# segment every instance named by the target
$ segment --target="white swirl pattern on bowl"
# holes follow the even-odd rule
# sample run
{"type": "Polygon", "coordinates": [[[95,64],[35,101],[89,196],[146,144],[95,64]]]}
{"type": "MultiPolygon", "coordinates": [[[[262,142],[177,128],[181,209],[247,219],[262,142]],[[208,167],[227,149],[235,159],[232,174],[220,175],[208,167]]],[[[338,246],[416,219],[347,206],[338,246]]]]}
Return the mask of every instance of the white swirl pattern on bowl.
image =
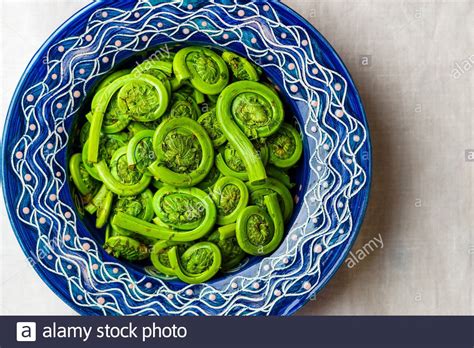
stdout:
{"type": "Polygon", "coordinates": [[[152,5],[149,1],[139,1],[131,12],[111,7],[99,10],[90,17],[87,29],[81,36],[67,38],[51,46],[45,62],[48,66],[48,73],[42,81],[28,89],[22,99],[26,128],[11,157],[11,164],[22,183],[23,191],[18,201],[16,216],[38,234],[36,257],[43,268],[66,279],[72,301],[78,306],[95,308],[106,314],[174,314],[178,315],[229,314],[237,315],[272,314],[283,297],[297,297],[310,293],[320,284],[321,258],[336,247],[344,243],[354,231],[350,202],[366,185],[366,173],[358,161],[367,138],[366,129],[360,121],[345,111],[347,82],[341,75],[319,64],[309,35],[301,26],[284,24],[270,3],[260,4],[252,3],[215,6],[212,2],[192,9],[187,3],[177,2],[152,5]],[[99,247],[94,240],[77,234],[76,226],[78,219],[73,208],[60,199],[66,194],[66,168],[62,167],[60,157],[64,158],[69,136],[63,122],[76,114],[93,78],[106,74],[114,65],[117,54],[124,51],[139,52],[154,44],[156,37],[164,36],[175,42],[186,42],[198,34],[204,35],[214,44],[225,47],[237,42],[243,45],[248,57],[265,69],[277,68],[283,81],[284,93],[302,110],[308,111],[303,130],[315,150],[308,161],[311,173],[299,218],[280,248],[281,252],[263,259],[252,277],[234,273],[226,286],[216,290],[211,284],[191,285],[175,290],[166,281],[146,275],[137,280],[122,264],[102,261],[99,247]]]}

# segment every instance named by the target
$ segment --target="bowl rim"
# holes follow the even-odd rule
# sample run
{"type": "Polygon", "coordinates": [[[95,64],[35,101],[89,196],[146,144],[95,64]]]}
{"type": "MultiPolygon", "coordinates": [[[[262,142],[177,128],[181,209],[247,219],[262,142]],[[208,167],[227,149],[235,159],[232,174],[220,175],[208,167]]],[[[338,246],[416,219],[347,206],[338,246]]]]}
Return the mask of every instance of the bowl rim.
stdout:
{"type": "MultiPolygon", "coordinates": [[[[325,45],[324,49],[330,53],[340,69],[338,72],[346,76],[346,82],[353,89],[355,100],[360,111],[359,116],[367,132],[366,144],[368,155],[366,173],[365,194],[359,206],[357,218],[354,223],[349,240],[345,242],[345,248],[339,252],[337,259],[333,261],[325,277],[320,280],[316,288],[310,293],[298,297],[296,301],[288,310],[284,310],[282,315],[291,315],[304,306],[309,300],[323,289],[343,264],[347,256],[359,234],[366,214],[372,186],[373,162],[372,157],[373,151],[369,124],[359,91],[349,71],[337,52],[321,33],[309,22],[291,8],[277,0],[267,0],[260,3],[268,2],[274,5],[278,5],[280,10],[287,12],[298,19],[309,33],[325,45]]],[[[15,102],[22,98],[20,93],[24,90],[27,76],[33,68],[37,60],[41,58],[55,39],[61,37],[61,33],[79,17],[112,1],[108,0],[98,0],[86,5],[67,19],[49,36],[32,57],[21,76],[12,96],[5,120],[2,139],[6,139],[13,119],[12,115],[15,102]]],[[[45,275],[47,269],[34,262],[33,267],[43,282],[66,304],[81,315],[99,314],[95,310],[77,305],[68,297],[59,292],[52,279],[45,275]]],[[[30,250],[26,248],[25,244],[20,236],[19,231],[23,228],[23,224],[14,214],[14,209],[8,199],[8,192],[2,184],[3,196],[8,216],[13,230],[23,252],[28,258],[30,250]]],[[[7,174],[9,163],[8,159],[10,155],[6,146],[3,144],[2,157],[2,166],[1,171],[3,184],[7,174]]]]}
{"type": "Polygon", "coordinates": [[[366,171],[367,176],[366,183],[367,187],[365,196],[361,206],[359,215],[353,229],[353,233],[350,240],[346,243],[346,247],[339,255],[338,259],[333,264],[330,270],[310,296],[296,308],[290,311],[288,315],[293,314],[307,304],[310,300],[324,289],[329,281],[333,278],[339,269],[340,269],[355,243],[360,233],[366,214],[372,190],[373,158],[373,151],[369,121],[365,109],[359,90],[350,72],[337,51],[323,35],[308,21],[297,12],[290,7],[283,4],[278,0],[268,0],[274,2],[278,2],[285,6],[287,10],[306,26],[307,30],[320,39],[327,47],[331,52],[339,65],[342,71],[348,78],[346,81],[352,87],[355,92],[354,96],[361,112],[360,116],[364,121],[364,125],[367,131],[367,137],[366,142],[368,154],[368,167],[366,171]]]}

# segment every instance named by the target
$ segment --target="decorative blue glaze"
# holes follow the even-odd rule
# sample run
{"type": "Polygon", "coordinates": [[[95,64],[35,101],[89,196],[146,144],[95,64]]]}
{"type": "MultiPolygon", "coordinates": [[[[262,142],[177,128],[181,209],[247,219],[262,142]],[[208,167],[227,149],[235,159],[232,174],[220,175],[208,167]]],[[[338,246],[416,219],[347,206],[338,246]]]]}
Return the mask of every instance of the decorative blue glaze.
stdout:
{"type": "Polygon", "coordinates": [[[324,38],[303,19],[281,3],[273,1],[96,1],[79,12],[53,34],[34,57],[21,80],[11,104],[4,133],[3,166],[4,193],[10,219],[20,244],[41,277],[66,303],[83,315],[288,315],[295,312],[326,284],[343,262],[358,233],[366,207],[370,188],[371,152],[367,123],[358,93],[344,65],[324,38]],[[304,135],[305,157],[301,167],[295,214],[285,240],[277,251],[268,257],[251,259],[238,270],[205,284],[189,285],[176,281],[166,281],[143,269],[119,262],[105,253],[79,216],[70,188],[67,170],[67,145],[76,117],[83,117],[80,108],[97,82],[114,67],[144,51],[165,44],[206,44],[237,52],[262,67],[281,92],[296,118],[304,135]]]}

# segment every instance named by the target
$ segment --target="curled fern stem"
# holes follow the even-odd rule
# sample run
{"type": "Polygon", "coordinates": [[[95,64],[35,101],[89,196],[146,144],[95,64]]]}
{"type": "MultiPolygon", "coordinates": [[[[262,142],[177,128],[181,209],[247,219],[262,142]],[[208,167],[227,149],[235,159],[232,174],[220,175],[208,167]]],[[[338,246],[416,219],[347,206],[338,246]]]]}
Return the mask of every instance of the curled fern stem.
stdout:
{"type": "Polygon", "coordinates": [[[104,200],[97,208],[96,228],[103,228],[107,223],[110,213],[112,209],[112,206],[114,195],[113,193],[109,191],[106,195],[104,200]]]}
{"type": "Polygon", "coordinates": [[[155,193],[153,200],[153,209],[158,219],[165,224],[179,230],[189,231],[197,228],[203,221],[206,212],[201,199],[203,192],[192,189],[178,189],[168,186],[164,186],[155,193]]]}
{"type": "Polygon", "coordinates": [[[154,134],[154,130],[142,130],[134,135],[130,140],[127,146],[127,161],[130,168],[138,170],[141,173],[145,175],[152,175],[148,170],[148,166],[152,164],[156,160],[156,156],[153,147],[152,141],[154,134]]]}
{"type": "Polygon", "coordinates": [[[109,168],[104,160],[96,164],[95,167],[101,180],[107,187],[112,192],[120,196],[134,196],[146,190],[152,180],[151,176],[142,175],[139,173],[128,171],[128,165],[126,155],[127,148],[124,147],[118,150],[111,163],[112,171],[109,168]]]}
{"type": "MultiPolygon", "coordinates": [[[[239,179],[245,181],[249,181],[249,175],[246,169],[244,160],[240,156],[236,149],[230,144],[226,144],[225,146],[221,146],[218,150],[215,161],[217,167],[222,174],[226,176],[231,176],[239,179]]],[[[269,155],[268,149],[264,142],[255,139],[252,143],[253,148],[257,151],[257,153],[261,160],[263,167],[267,163],[269,155]]]]}
{"type": "Polygon", "coordinates": [[[223,59],[215,52],[206,48],[193,46],[184,48],[178,51],[173,62],[173,66],[174,72],[179,83],[185,80],[189,80],[194,87],[204,94],[213,95],[220,93],[224,89],[228,82],[229,78],[229,74],[227,66],[223,59]]]}
{"type": "Polygon", "coordinates": [[[167,118],[172,118],[187,117],[192,119],[196,121],[201,114],[201,110],[195,100],[192,96],[178,93],[175,94],[172,100],[170,109],[168,115],[167,113],[167,118]]]}
{"type": "MultiPolygon", "coordinates": [[[[252,139],[266,137],[270,136],[278,131],[284,120],[284,110],[283,105],[278,95],[272,89],[261,83],[250,81],[239,81],[228,85],[219,97],[217,104],[217,112],[219,120],[235,123],[246,136],[252,139]]],[[[226,132],[226,123],[219,121],[226,135],[230,142],[229,132],[226,132]]]]}
{"type": "Polygon", "coordinates": [[[240,81],[232,84],[225,88],[219,97],[217,104],[217,119],[222,130],[229,142],[235,149],[244,163],[247,171],[250,182],[255,183],[264,182],[267,178],[264,165],[257,151],[249,139],[252,138],[269,136],[277,131],[283,121],[284,115],[283,107],[280,99],[273,91],[264,85],[256,82],[248,81],[240,81]]]}
{"type": "Polygon", "coordinates": [[[127,127],[130,122],[130,117],[119,108],[118,103],[118,94],[116,93],[112,98],[108,106],[104,115],[103,125],[102,129],[104,133],[111,134],[117,133],[123,131],[127,127]]]}
{"type": "Polygon", "coordinates": [[[237,221],[236,226],[236,235],[239,246],[246,252],[251,255],[259,256],[269,254],[275,250],[280,244],[283,238],[284,230],[284,223],[276,192],[264,197],[265,208],[257,206],[249,206],[242,212],[237,221]]]}
{"type": "Polygon", "coordinates": [[[217,210],[215,205],[211,198],[203,191],[196,188],[189,188],[187,189],[180,189],[176,192],[182,192],[190,194],[198,198],[205,213],[201,223],[195,228],[191,230],[180,231],[173,228],[165,223],[155,224],[150,223],[123,213],[119,213],[114,216],[111,223],[117,226],[144,236],[157,239],[184,242],[193,241],[204,237],[213,227],[216,221],[217,215],[217,210]]]}
{"type": "Polygon", "coordinates": [[[180,255],[191,245],[188,243],[182,243],[170,241],[163,241],[163,240],[155,243],[152,248],[150,255],[150,259],[154,267],[160,272],[168,276],[174,276],[177,274],[171,266],[168,254],[169,250],[173,247],[177,246],[178,255],[180,255]]]}
{"type": "MultiPolygon", "coordinates": [[[[118,214],[116,213],[122,212],[127,214],[141,219],[148,222],[152,220],[154,216],[153,205],[153,193],[148,189],[138,195],[134,196],[128,196],[118,197],[115,202],[113,210],[113,214],[118,214]]],[[[117,226],[112,226],[113,230],[120,235],[129,235],[132,233],[117,226]]]]}
{"type": "Polygon", "coordinates": [[[285,122],[279,130],[268,139],[269,148],[270,150],[270,163],[279,168],[289,168],[295,165],[301,158],[303,150],[303,146],[301,136],[299,132],[295,128],[285,122]]]}
{"type": "Polygon", "coordinates": [[[245,258],[246,254],[240,247],[237,241],[236,236],[236,224],[232,224],[223,226],[215,231],[208,237],[208,241],[213,243],[217,245],[221,252],[222,257],[222,261],[221,270],[225,271],[230,270],[239,264],[245,258]]]}
{"type": "Polygon", "coordinates": [[[220,128],[218,124],[216,115],[215,108],[214,108],[199,117],[198,122],[206,131],[209,135],[212,141],[213,145],[217,148],[225,143],[227,140],[220,128]]]}
{"type": "Polygon", "coordinates": [[[69,168],[71,177],[75,185],[81,194],[81,195],[85,196],[95,191],[98,186],[98,182],[90,175],[86,169],[82,160],[82,154],[74,154],[71,158],[69,162],[69,168]]]}
{"type": "MultiPolygon", "coordinates": [[[[112,97],[109,104],[106,109],[104,116],[102,131],[105,133],[117,133],[121,131],[126,128],[130,121],[130,118],[125,114],[120,111],[118,105],[117,91],[112,97]]],[[[92,112],[87,115],[88,119],[92,120],[93,114],[95,110],[100,99],[100,93],[102,93],[104,89],[112,83],[119,78],[130,74],[131,70],[127,69],[124,70],[116,71],[104,79],[99,85],[96,90],[96,94],[93,99],[91,105],[92,112]]]]}
{"type": "Polygon", "coordinates": [[[220,250],[214,243],[208,242],[200,242],[189,247],[180,257],[176,246],[172,247],[168,252],[168,254],[171,266],[180,280],[189,284],[197,284],[205,282],[209,280],[217,274],[222,264],[222,258],[220,250]]]}
{"type": "Polygon", "coordinates": [[[260,71],[251,63],[246,59],[232,52],[227,51],[222,53],[222,57],[232,71],[234,77],[238,80],[244,80],[257,81],[260,79],[260,75],[261,71],[260,71]]]}
{"type": "MultiPolygon", "coordinates": [[[[125,145],[127,137],[122,137],[121,134],[113,134],[109,135],[102,136],[99,145],[99,152],[98,159],[99,161],[104,160],[107,164],[111,162],[110,161],[114,152],[119,148],[125,145]]],[[[100,181],[101,179],[98,174],[97,170],[93,164],[89,163],[87,158],[89,147],[89,140],[84,143],[82,154],[82,158],[84,167],[89,174],[95,179],[100,181]]]]}
{"type": "Polygon", "coordinates": [[[140,76],[141,74],[145,74],[153,76],[161,81],[165,86],[169,96],[171,95],[172,90],[170,81],[168,76],[172,74],[172,62],[161,60],[150,59],[146,60],[135,68],[130,72],[136,76],[140,76]]]}
{"type": "Polygon", "coordinates": [[[116,201],[114,211],[115,213],[122,212],[126,213],[132,216],[142,219],[146,221],[151,221],[154,215],[153,206],[153,194],[151,190],[148,189],[136,196],[123,197],[119,197],[116,201]]]}
{"type": "Polygon", "coordinates": [[[95,97],[96,101],[92,103],[96,106],[93,111],[89,136],[89,146],[87,156],[88,162],[93,163],[98,163],[101,130],[107,108],[114,95],[118,92],[118,106],[122,112],[126,113],[136,120],[145,122],[155,120],[162,116],[166,110],[168,103],[168,93],[162,82],[154,77],[149,75],[144,74],[139,77],[128,75],[120,77],[102,89],[95,97]]]}
{"type": "Polygon", "coordinates": [[[227,225],[235,222],[237,218],[247,205],[249,200],[249,193],[247,187],[243,181],[233,177],[223,177],[217,181],[213,189],[213,198],[216,204],[218,210],[217,223],[219,225],[227,225]]]}
{"type": "Polygon", "coordinates": [[[120,89],[118,95],[118,105],[120,109],[128,114],[132,118],[137,121],[144,122],[149,122],[154,121],[161,117],[165,112],[167,108],[169,99],[168,91],[162,81],[152,75],[142,74],[136,77],[125,77],[129,79],[120,89]]]}
{"type": "Polygon", "coordinates": [[[282,212],[284,221],[288,222],[292,215],[294,207],[294,203],[293,198],[290,191],[283,183],[276,179],[272,178],[268,178],[267,182],[263,184],[257,185],[247,185],[249,189],[250,195],[250,203],[261,207],[265,207],[264,197],[269,194],[273,193],[277,194],[280,205],[282,212]]]}
{"type": "Polygon", "coordinates": [[[79,144],[82,148],[84,146],[88,139],[89,134],[90,130],[90,126],[91,126],[89,121],[86,121],[82,127],[81,128],[79,135],[79,144]]]}
{"type": "Polygon", "coordinates": [[[211,140],[204,129],[194,120],[187,118],[177,118],[164,121],[156,130],[153,140],[153,147],[158,160],[149,166],[149,170],[156,178],[165,183],[172,186],[183,187],[190,187],[198,184],[206,177],[213,165],[214,161],[214,151],[211,140]]]}
{"type": "Polygon", "coordinates": [[[218,150],[215,160],[216,166],[222,175],[234,177],[239,179],[243,181],[248,181],[249,177],[247,171],[246,171],[244,162],[241,158],[236,149],[229,144],[225,146],[221,146],[218,150]]]}

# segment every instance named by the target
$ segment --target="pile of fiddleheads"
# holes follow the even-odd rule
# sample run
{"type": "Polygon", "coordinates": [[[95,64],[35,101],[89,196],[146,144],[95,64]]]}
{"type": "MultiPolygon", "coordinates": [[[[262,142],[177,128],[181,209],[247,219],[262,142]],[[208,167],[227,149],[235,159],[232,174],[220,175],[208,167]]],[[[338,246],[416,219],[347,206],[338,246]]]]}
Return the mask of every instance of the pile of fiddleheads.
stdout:
{"type": "Polygon", "coordinates": [[[131,262],[150,262],[159,272],[192,284],[208,281],[220,271],[232,270],[248,255],[262,256],[274,252],[283,240],[285,224],[291,219],[294,207],[291,191],[293,185],[289,170],[297,165],[303,150],[301,135],[285,116],[285,109],[278,94],[265,79],[261,69],[246,59],[232,52],[218,53],[205,47],[186,47],[168,57],[150,59],[131,69],[119,70],[107,76],[96,89],[90,108],[74,142],[75,151],[69,161],[69,174],[80,195],[86,212],[94,216],[96,227],[105,231],[104,250],[112,256],[131,262]]]}

